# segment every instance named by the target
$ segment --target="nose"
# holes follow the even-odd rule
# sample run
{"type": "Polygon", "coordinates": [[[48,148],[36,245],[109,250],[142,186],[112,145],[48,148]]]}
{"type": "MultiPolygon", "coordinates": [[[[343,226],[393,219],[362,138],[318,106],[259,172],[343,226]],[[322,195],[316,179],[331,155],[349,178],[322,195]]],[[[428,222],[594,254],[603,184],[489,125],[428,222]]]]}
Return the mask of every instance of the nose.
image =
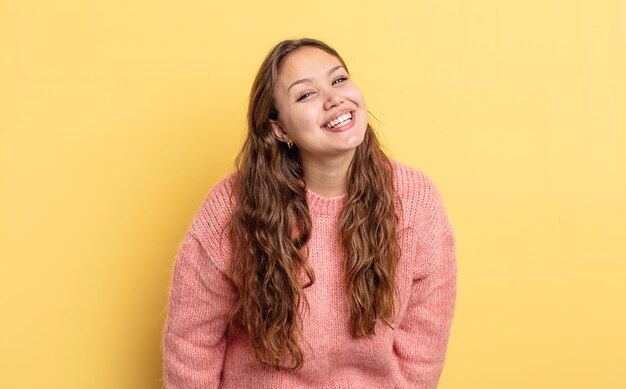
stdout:
{"type": "Polygon", "coordinates": [[[324,109],[328,110],[338,106],[343,103],[343,100],[341,96],[335,91],[331,89],[331,90],[327,92],[326,99],[324,103],[324,109]]]}

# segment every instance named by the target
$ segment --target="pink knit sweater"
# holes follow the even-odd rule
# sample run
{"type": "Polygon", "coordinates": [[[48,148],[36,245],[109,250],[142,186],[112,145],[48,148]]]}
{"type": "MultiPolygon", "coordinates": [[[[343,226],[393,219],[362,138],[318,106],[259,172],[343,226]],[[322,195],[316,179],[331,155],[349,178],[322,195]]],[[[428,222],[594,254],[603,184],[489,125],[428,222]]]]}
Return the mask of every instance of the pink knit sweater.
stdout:
{"type": "Polygon", "coordinates": [[[348,195],[328,198],[307,191],[307,199],[313,225],[308,258],[316,276],[315,284],[305,290],[311,311],[303,314],[303,333],[309,346],[303,345],[304,365],[300,371],[276,370],[259,363],[247,338],[227,332],[227,320],[235,293],[229,281],[229,261],[231,249],[226,226],[232,214],[232,175],[218,183],[208,195],[181,244],[174,267],[163,341],[164,367],[164,383],[167,388],[235,388],[436,388],[442,369],[453,316],[456,286],[455,240],[439,194],[432,181],[421,173],[394,161],[395,185],[402,202],[399,230],[401,253],[397,275],[398,299],[396,318],[392,329],[379,323],[375,336],[369,339],[352,339],[348,327],[349,311],[342,273],[343,253],[338,240],[338,217],[348,195]]]}

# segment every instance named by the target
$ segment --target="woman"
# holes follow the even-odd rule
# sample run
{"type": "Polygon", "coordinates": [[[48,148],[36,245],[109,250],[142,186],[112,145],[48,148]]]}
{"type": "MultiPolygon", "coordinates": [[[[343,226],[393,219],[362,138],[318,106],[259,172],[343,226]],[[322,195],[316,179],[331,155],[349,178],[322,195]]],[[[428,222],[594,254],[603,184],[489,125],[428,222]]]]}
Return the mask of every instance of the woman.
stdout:
{"type": "Polygon", "coordinates": [[[436,388],[443,364],[454,308],[456,268],[453,232],[436,188],[426,175],[386,158],[368,121],[364,100],[338,53],[319,40],[303,39],[280,42],[266,57],[253,84],[248,114],[249,133],[237,161],[237,171],[217,184],[209,194],[181,244],[174,268],[163,344],[165,386],[171,388],[436,388]]]}

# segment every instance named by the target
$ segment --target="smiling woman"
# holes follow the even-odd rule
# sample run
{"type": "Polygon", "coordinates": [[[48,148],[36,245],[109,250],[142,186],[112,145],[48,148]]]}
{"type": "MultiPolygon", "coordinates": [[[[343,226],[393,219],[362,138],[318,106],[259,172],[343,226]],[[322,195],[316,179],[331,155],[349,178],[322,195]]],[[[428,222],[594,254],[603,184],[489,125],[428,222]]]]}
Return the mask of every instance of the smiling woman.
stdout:
{"type": "MultiPolygon", "coordinates": [[[[335,163],[349,164],[354,154],[355,149],[363,140],[367,124],[367,111],[361,92],[349,77],[345,65],[335,56],[324,50],[313,46],[301,48],[284,59],[274,92],[277,119],[270,121],[276,137],[284,142],[292,142],[298,147],[300,157],[305,165],[317,165],[330,162],[335,163]]],[[[321,166],[314,169],[318,171],[323,170],[321,166]]],[[[309,186],[312,191],[316,189],[309,186]]]]}
{"type": "Polygon", "coordinates": [[[265,58],[252,87],[248,116],[248,135],[237,161],[238,170],[217,184],[210,192],[181,244],[173,273],[163,342],[165,386],[169,388],[308,388],[327,387],[340,388],[435,388],[443,367],[453,314],[456,289],[455,239],[437,188],[423,173],[386,158],[368,121],[364,99],[339,54],[324,43],[310,38],[280,42],[265,58]]]}

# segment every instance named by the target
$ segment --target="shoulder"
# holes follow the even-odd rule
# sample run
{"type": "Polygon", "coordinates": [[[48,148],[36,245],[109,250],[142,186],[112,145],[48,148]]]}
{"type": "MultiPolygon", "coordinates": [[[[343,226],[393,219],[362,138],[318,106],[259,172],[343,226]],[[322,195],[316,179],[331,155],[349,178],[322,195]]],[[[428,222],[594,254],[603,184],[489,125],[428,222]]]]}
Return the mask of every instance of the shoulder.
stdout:
{"type": "Polygon", "coordinates": [[[402,213],[408,223],[412,224],[420,219],[436,217],[439,214],[445,214],[441,195],[434,181],[424,173],[400,162],[392,160],[394,188],[401,203],[402,213]]]}
{"type": "Polygon", "coordinates": [[[394,185],[397,192],[402,198],[410,198],[416,196],[422,196],[433,192],[436,188],[432,180],[422,172],[414,168],[394,160],[391,160],[393,175],[394,185]]]}
{"type": "Polygon", "coordinates": [[[394,184],[397,196],[400,233],[400,244],[410,259],[407,265],[410,273],[417,277],[430,273],[439,261],[442,247],[445,239],[452,235],[452,229],[439,191],[433,180],[422,172],[398,162],[392,161],[394,173],[394,184]]]}
{"type": "Polygon", "coordinates": [[[235,205],[234,186],[235,174],[231,173],[213,186],[208,193],[194,218],[189,231],[199,242],[203,248],[209,255],[219,269],[226,273],[228,272],[230,267],[229,262],[232,251],[230,240],[230,224],[234,211],[235,205]]]}

